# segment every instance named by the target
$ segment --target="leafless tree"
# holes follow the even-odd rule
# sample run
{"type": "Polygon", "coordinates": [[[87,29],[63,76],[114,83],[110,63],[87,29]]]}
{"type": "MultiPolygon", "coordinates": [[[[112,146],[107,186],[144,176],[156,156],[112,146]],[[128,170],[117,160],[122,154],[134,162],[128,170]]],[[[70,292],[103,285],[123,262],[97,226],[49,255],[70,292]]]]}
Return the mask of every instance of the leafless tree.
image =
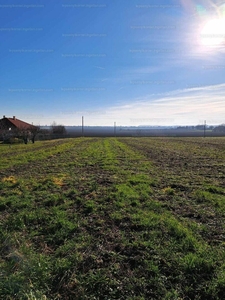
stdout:
{"type": "Polygon", "coordinates": [[[66,134],[66,130],[64,125],[59,124],[57,125],[58,124],[54,121],[51,126],[51,130],[52,134],[61,135],[62,135],[66,134]]]}
{"type": "Polygon", "coordinates": [[[20,127],[20,128],[15,129],[15,137],[17,137],[23,139],[24,143],[27,144],[30,139],[33,143],[35,142],[35,138],[40,130],[40,128],[39,126],[35,126],[31,125],[31,126],[20,127]]]}
{"type": "Polygon", "coordinates": [[[40,131],[40,126],[32,126],[30,130],[31,134],[31,139],[33,144],[35,141],[35,139],[37,135],[40,131]]]}
{"type": "Polygon", "coordinates": [[[216,126],[213,130],[213,132],[221,133],[225,133],[225,124],[220,124],[222,125],[216,126]]]}

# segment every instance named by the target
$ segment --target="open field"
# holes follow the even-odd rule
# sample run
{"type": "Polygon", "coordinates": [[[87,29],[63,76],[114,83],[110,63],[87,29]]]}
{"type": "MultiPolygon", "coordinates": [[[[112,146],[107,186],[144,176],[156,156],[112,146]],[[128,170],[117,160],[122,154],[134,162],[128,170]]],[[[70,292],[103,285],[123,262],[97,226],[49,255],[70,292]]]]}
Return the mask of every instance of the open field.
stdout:
{"type": "Polygon", "coordinates": [[[225,211],[225,138],[161,138],[84,138],[44,141],[26,145],[0,145],[0,299],[54,300],[79,299],[122,299],[126,300],[161,299],[205,299],[225,299],[225,227],[224,223],[225,211]]]}

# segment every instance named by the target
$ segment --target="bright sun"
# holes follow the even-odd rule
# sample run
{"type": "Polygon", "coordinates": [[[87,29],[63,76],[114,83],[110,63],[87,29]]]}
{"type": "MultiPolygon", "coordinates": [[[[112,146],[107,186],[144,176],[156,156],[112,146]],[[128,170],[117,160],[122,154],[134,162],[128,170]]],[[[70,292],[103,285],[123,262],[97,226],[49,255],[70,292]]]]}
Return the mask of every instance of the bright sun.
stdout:
{"type": "Polygon", "coordinates": [[[222,44],[225,40],[225,19],[213,19],[209,21],[205,24],[205,25],[201,31],[201,43],[206,46],[218,46],[222,44]]]}

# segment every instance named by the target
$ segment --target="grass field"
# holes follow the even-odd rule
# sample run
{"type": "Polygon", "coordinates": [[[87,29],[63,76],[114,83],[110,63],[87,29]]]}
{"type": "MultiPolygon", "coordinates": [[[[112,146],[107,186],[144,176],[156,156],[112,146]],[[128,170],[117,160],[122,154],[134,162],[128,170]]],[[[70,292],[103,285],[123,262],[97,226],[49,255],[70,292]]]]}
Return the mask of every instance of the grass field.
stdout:
{"type": "Polygon", "coordinates": [[[26,145],[0,145],[0,299],[54,300],[79,299],[124,299],[128,300],[159,299],[225,299],[225,138],[78,138],[38,142],[26,145]]]}

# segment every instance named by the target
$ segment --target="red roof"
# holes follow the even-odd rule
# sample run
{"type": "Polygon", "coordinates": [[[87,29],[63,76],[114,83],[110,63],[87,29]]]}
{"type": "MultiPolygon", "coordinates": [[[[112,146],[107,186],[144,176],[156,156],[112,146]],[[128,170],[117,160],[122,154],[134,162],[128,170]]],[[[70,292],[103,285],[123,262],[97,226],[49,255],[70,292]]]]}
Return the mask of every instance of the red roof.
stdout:
{"type": "Polygon", "coordinates": [[[9,118],[5,117],[2,119],[0,120],[2,121],[6,119],[10,122],[16,127],[20,129],[30,129],[35,127],[35,126],[25,122],[16,118],[9,118]]]}

